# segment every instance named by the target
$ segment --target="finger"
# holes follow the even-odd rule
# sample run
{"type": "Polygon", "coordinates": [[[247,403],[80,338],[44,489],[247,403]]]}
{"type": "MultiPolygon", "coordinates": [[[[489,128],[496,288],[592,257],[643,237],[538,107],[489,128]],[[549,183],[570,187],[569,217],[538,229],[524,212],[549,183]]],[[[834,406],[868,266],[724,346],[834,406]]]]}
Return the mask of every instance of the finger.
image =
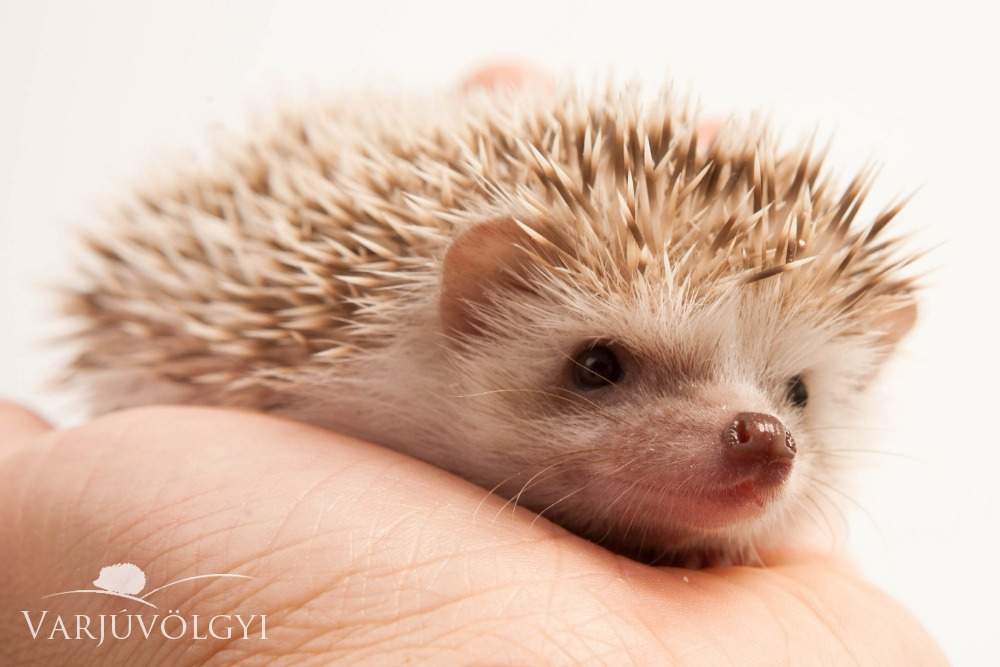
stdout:
{"type": "Polygon", "coordinates": [[[551,86],[551,79],[544,71],[525,63],[510,61],[501,61],[482,66],[474,70],[461,81],[460,89],[463,93],[481,89],[492,90],[499,88],[515,88],[530,84],[551,86]]]}
{"type": "Polygon", "coordinates": [[[707,146],[714,142],[722,127],[722,120],[715,118],[704,120],[697,125],[699,143],[703,146],[707,146]]]}
{"type": "Polygon", "coordinates": [[[41,417],[33,412],[13,402],[0,399],[0,456],[28,443],[34,438],[52,429],[51,425],[41,417]]]}

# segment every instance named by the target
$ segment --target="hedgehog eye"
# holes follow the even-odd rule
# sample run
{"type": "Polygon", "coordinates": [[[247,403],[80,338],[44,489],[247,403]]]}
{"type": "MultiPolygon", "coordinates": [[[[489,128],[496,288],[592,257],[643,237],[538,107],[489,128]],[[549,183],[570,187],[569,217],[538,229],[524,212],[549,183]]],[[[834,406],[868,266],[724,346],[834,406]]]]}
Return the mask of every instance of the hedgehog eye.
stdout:
{"type": "Polygon", "coordinates": [[[796,375],[788,381],[786,389],[787,400],[797,407],[803,408],[808,404],[809,394],[806,385],[801,375],[796,375]]]}
{"type": "Polygon", "coordinates": [[[598,344],[581,351],[573,360],[573,380],[577,387],[586,390],[592,390],[611,385],[622,379],[624,373],[617,355],[606,345],[598,344]]]}

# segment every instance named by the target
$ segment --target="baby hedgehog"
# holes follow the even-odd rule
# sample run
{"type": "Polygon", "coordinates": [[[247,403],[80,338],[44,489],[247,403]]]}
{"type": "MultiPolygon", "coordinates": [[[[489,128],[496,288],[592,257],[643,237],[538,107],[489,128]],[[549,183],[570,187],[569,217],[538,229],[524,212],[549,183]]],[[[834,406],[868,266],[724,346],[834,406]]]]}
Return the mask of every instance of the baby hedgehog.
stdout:
{"type": "Polygon", "coordinates": [[[821,513],[836,471],[830,457],[858,437],[850,430],[879,367],[915,320],[914,279],[903,270],[917,257],[884,232],[901,202],[868,219],[858,214],[873,179],[870,168],[838,188],[811,144],[783,153],[761,123],[730,123],[702,142],[693,115],[669,91],[647,96],[638,86],[482,91],[427,99],[363,97],[283,116],[262,136],[227,150],[209,170],[193,166],[122,205],[110,230],[89,238],[85,275],[67,297],[66,308],[80,323],[71,377],[86,384],[96,412],[155,402],[241,406],[282,415],[377,442],[463,476],[618,552],[657,562],[749,562],[821,513]]]}

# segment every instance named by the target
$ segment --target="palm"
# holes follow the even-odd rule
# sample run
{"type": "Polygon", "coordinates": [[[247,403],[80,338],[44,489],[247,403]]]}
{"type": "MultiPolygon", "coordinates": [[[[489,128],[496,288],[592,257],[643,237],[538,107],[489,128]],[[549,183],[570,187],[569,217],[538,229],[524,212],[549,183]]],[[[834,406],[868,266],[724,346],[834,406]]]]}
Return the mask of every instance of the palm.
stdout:
{"type": "Polygon", "coordinates": [[[644,566],[609,553],[523,511],[500,511],[503,502],[454,477],[389,451],[296,424],[228,411],[182,408],[154,408],[112,415],[70,432],[51,432],[13,412],[0,416],[3,432],[17,434],[0,458],[0,536],[8,579],[0,594],[4,611],[49,609],[67,615],[113,613],[129,603],[101,596],[41,599],[47,593],[80,587],[110,562],[138,562],[149,577],[165,582],[209,572],[246,575],[247,581],[203,579],[162,591],[161,607],[201,614],[267,614],[267,640],[176,642],[132,638],[95,649],[85,642],[32,640],[18,612],[0,617],[1,662],[147,663],[270,663],[280,656],[292,661],[399,662],[405,657],[440,662],[527,664],[580,662],[710,664],[838,663],[853,660],[873,664],[941,664],[943,659],[921,629],[891,601],[839,564],[819,559],[789,560],[766,569],[734,568],[697,572],[644,566]]]}

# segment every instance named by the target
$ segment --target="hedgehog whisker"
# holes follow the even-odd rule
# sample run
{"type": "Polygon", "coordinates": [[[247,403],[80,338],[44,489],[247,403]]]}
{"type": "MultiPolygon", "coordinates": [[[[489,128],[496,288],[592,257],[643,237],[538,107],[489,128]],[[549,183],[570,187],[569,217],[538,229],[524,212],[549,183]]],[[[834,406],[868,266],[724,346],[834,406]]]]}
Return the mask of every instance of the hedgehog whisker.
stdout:
{"type": "Polygon", "coordinates": [[[502,388],[464,394],[452,394],[451,397],[463,399],[480,397],[499,394],[537,394],[571,403],[578,401],[582,402],[602,416],[616,423],[621,423],[621,419],[608,413],[602,406],[576,392],[565,390],[569,395],[565,395],[546,390],[531,388],[502,388]]]}
{"type": "Polygon", "coordinates": [[[802,429],[802,433],[817,433],[833,431],[862,432],[890,432],[893,430],[885,427],[878,427],[854,426],[823,425],[819,426],[812,426],[802,429]]]}
{"type": "MultiPolygon", "coordinates": [[[[601,544],[608,538],[615,524],[610,520],[610,514],[615,505],[625,497],[629,495],[632,490],[644,479],[640,476],[634,479],[624,490],[602,509],[602,515],[607,517],[607,521],[608,527],[606,531],[596,543],[601,544]]],[[[623,534],[623,540],[627,537],[628,529],[623,534]]],[[[648,493],[648,487],[645,492],[648,493]]],[[[626,508],[626,513],[628,512],[628,508],[626,508]]]]}
{"type": "MultiPolygon", "coordinates": [[[[812,475],[804,474],[806,478],[826,489],[837,494],[848,501],[863,513],[877,530],[881,531],[880,527],[871,512],[858,501],[850,495],[830,483],[812,475]]],[[[844,519],[845,525],[847,524],[846,518],[844,519]]],[[[816,491],[821,491],[818,487],[816,491]]]]}
{"type": "MultiPolygon", "coordinates": [[[[562,452],[548,459],[542,461],[538,464],[543,466],[543,471],[550,468],[561,466],[566,466],[576,463],[581,456],[597,452],[606,452],[606,447],[595,447],[581,448],[567,452],[562,452]],[[550,464],[546,462],[558,459],[550,464]]],[[[504,478],[484,493],[472,516],[476,516],[486,501],[491,497],[495,496],[500,489],[518,476],[529,473],[533,468],[520,470],[504,478]]],[[[510,501],[510,497],[500,510],[501,511],[510,501]]],[[[525,489],[523,488],[517,495],[519,497],[525,489]]],[[[541,473],[535,472],[532,479],[541,473]]]]}
{"type": "Polygon", "coordinates": [[[596,476],[589,479],[575,490],[566,494],[537,513],[537,516],[533,519],[532,524],[545,514],[549,510],[573,496],[581,492],[596,481],[608,478],[633,464],[637,460],[641,457],[637,455],[619,466],[613,470],[600,476],[596,476]]]}
{"type": "Polygon", "coordinates": [[[808,492],[802,495],[799,504],[800,508],[810,517],[817,526],[826,530],[832,540],[836,540],[836,534],[832,525],[828,517],[812,494],[808,492]],[[816,510],[815,514],[809,508],[809,504],[816,510]]]}
{"type": "Polygon", "coordinates": [[[521,497],[535,480],[540,480],[545,473],[565,464],[558,462],[549,465],[541,469],[529,478],[521,487],[518,492],[510,497],[501,507],[497,512],[496,516],[499,516],[508,505],[512,505],[512,511],[516,511],[516,509],[521,497]]]}
{"type": "Polygon", "coordinates": [[[800,455],[813,456],[840,456],[849,457],[855,455],[873,455],[894,457],[901,458],[916,463],[926,463],[926,461],[903,452],[874,449],[836,448],[818,449],[798,452],[800,455]]]}

